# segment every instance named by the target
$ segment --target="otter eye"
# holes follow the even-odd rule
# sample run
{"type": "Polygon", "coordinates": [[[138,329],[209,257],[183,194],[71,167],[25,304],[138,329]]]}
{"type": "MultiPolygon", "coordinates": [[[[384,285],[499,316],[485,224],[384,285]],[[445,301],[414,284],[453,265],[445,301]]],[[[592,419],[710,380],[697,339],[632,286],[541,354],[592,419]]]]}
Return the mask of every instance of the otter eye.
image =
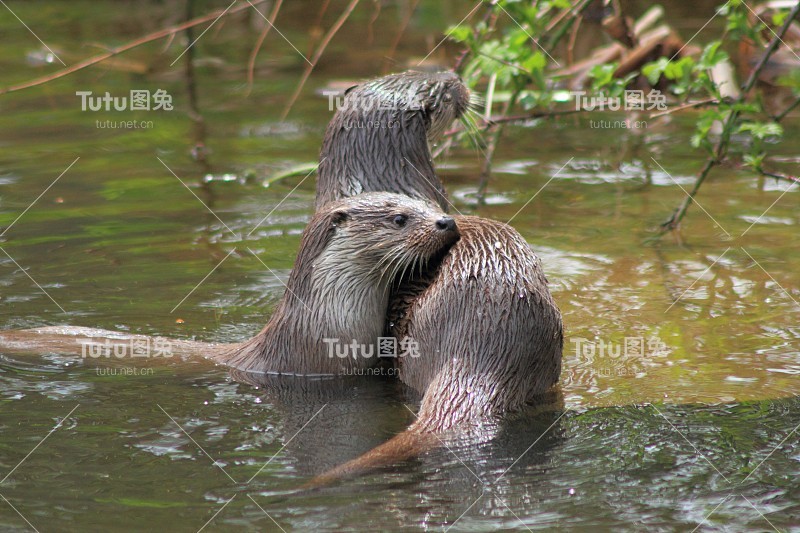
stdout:
{"type": "Polygon", "coordinates": [[[407,220],[407,216],[403,215],[397,215],[393,217],[393,222],[397,227],[402,227],[406,224],[407,220]]]}

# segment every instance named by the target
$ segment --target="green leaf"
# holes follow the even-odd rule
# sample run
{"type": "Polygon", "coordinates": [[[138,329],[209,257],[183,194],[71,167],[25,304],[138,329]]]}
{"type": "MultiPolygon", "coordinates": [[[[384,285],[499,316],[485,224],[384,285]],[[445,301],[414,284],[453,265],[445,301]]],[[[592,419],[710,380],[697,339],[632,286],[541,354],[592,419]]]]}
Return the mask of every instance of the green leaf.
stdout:
{"type": "Polygon", "coordinates": [[[543,70],[546,65],[547,60],[543,53],[538,50],[525,60],[521,66],[526,70],[532,72],[539,71],[543,70]]]}
{"type": "Polygon", "coordinates": [[[769,137],[780,137],[783,133],[783,129],[778,123],[772,122],[745,122],[739,126],[738,132],[749,132],[754,139],[762,140],[769,137]]]}
{"type": "Polygon", "coordinates": [[[704,70],[712,68],[720,62],[728,60],[729,56],[725,51],[721,49],[722,41],[714,41],[705,46],[698,63],[697,67],[704,70]]]}
{"type": "Polygon", "coordinates": [[[787,16],[789,15],[789,10],[785,11],[781,11],[775,12],[772,16],[772,24],[779,27],[783,25],[785,21],[787,16]]]}
{"type": "Polygon", "coordinates": [[[472,30],[467,26],[456,26],[450,28],[447,33],[450,39],[456,42],[464,42],[472,36],[472,30]]]}
{"type": "Polygon", "coordinates": [[[763,161],[766,154],[762,152],[757,154],[744,154],[743,159],[744,163],[757,171],[761,169],[763,165],[763,161]]]}
{"type": "Polygon", "coordinates": [[[642,67],[642,73],[648,80],[651,85],[657,84],[661,76],[669,64],[669,59],[665,57],[661,57],[656,62],[648,63],[642,67]]]}

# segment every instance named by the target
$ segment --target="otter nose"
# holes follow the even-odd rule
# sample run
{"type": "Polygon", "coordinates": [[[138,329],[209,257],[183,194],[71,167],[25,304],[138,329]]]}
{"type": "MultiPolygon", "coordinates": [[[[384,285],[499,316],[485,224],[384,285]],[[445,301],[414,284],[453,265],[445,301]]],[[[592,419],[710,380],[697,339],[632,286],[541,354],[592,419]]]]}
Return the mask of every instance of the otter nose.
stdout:
{"type": "Polygon", "coordinates": [[[446,231],[456,231],[456,224],[455,220],[451,217],[445,216],[436,221],[436,227],[441,230],[446,231]]]}

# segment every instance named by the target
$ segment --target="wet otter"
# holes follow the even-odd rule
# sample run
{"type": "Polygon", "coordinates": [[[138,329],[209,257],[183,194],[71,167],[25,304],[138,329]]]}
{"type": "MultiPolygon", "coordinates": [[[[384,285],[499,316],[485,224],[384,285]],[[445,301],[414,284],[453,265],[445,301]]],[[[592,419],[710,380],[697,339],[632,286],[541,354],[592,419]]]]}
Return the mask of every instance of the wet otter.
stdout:
{"type": "Polygon", "coordinates": [[[409,428],[378,447],[313,479],[304,488],[318,488],[346,477],[417,456],[430,448],[442,445],[442,438],[449,432],[480,434],[482,427],[511,412],[519,411],[528,403],[547,409],[563,408],[563,397],[553,386],[559,381],[563,339],[561,315],[549,291],[540,261],[523,238],[506,224],[471,216],[456,216],[461,238],[451,248],[438,268],[420,277],[406,280],[393,296],[389,316],[391,332],[399,338],[411,338],[418,346],[417,356],[400,359],[400,380],[423,394],[417,418],[409,428]]]}
{"type": "MultiPolygon", "coordinates": [[[[406,280],[393,295],[389,317],[389,332],[400,338],[409,338],[418,345],[418,356],[399,360],[400,379],[424,395],[417,421],[407,430],[376,449],[317,478],[309,486],[318,486],[343,476],[415,455],[438,442],[435,434],[457,429],[466,430],[520,408],[529,400],[550,390],[559,380],[563,339],[561,314],[551,296],[538,258],[521,235],[506,224],[471,216],[455,216],[462,237],[451,248],[437,269],[406,280]]],[[[428,131],[416,127],[387,134],[384,128],[368,128],[354,134],[326,136],[323,154],[332,153],[360,168],[382,169],[384,160],[403,160],[408,146],[426,149],[416,158],[429,157],[427,146],[428,131]],[[364,145],[380,147],[380,151],[363,150],[364,145]]],[[[407,175],[409,181],[397,182],[379,171],[350,177],[350,190],[382,190],[405,193],[410,187],[416,196],[438,201],[443,187],[432,166],[424,166],[407,175]]],[[[318,186],[318,205],[344,192],[321,165],[318,186]]],[[[381,110],[366,110],[357,118],[366,123],[387,120],[381,110]]],[[[402,75],[395,75],[390,86],[403,93],[402,75]]],[[[451,90],[451,94],[468,94],[465,89],[451,90]]],[[[367,86],[386,86],[378,80],[367,86]]],[[[347,112],[348,119],[356,118],[351,110],[347,112]]],[[[335,116],[332,125],[342,121],[335,116]]],[[[412,75],[412,87],[418,78],[412,75]]]]}
{"type": "MultiPolygon", "coordinates": [[[[402,273],[419,268],[441,256],[459,236],[454,220],[426,202],[395,194],[368,193],[327,204],[315,214],[303,234],[299,254],[287,284],[287,291],[267,324],[259,334],[244,343],[227,345],[157,338],[152,340],[168,341],[175,355],[203,355],[243,371],[294,374],[341,374],[350,369],[374,364],[378,357],[330,357],[326,338],[372,346],[382,333],[391,286],[402,273]]],[[[129,345],[132,340],[147,340],[149,337],[85,328],[54,327],[0,333],[0,345],[18,352],[34,352],[81,353],[87,340],[109,339],[108,349],[118,344],[129,345]]]]}
{"type": "Polygon", "coordinates": [[[369,81],[346,90],[344,100],[327,127],[321,151],[318,173],[316,204],[318,208],[329,201],[369,191],[386,191],[400,193],[411,197],[433,200],[446,212],[449,206],[443,187],[435,174],[429,145],[436,141],[452,123],[466,111],[470,102],[470,93],[456,74],[447,71],[434,74],[418,72],[404,72],[369,81]]]}
{"type": "Polygon", "coordinates": [[[424,394],[418,421],[414,424],[422,431],[446,431],[519,409],[530,399],[546,392],[558,381],[561,369],[562,335],[561,314],[550,293],[539,259],[519,233],[503,223],[471,216],[457,216],[457,221],[462,237],[452,248],[430,280],[416,280],[400,288],[407,293],[393,301],[391,331],[400,338],[409,337],[419,345],[419,356],[402,358],[400,365],[400,377],[407,384],[424,394]]]}
{"type": "MultiPolygon", "coordinates": [[[[549,292],[540,262],[520,234],[508,225],[477,217],[455,216],[462,238],[453,246],[437,271],[421,277],[409,278],[394,295],[389,320],[393,335],[414,339],[420,346],[420,357],[400,360],[400,379],[420,392],[427,392],[447,374],[452,378],[450,396],[465,394],[462,412],[446,412],[433,426],[444,429],[465,421],[467,413],[501,412],[522,404],[529,394],[542,393],[557,382],[561,366],[562,328],[560,313],[549,292]],[[522,380],[518,372],[530,372],[522,380]]],[[[402,161],[430,161],[429,144],[469,107],[469,92],[458,76],[452,73],[429,74],[408,72],[372,80],[349,90],[347,100],[353,104],[337,111],[329,125],[323,145],[317,188],[317,206],[324,206],[328,199],[347,195],[349,191],[389,191],[442,202],[443,186],[431,165],[417,167],[395,179],[395,164],[403,169],[402,161]],[[383,125],[399,119],[398,127],[345,128],[348,121],[368,125],[383,125]],[[391,103],[396,107],[358,105],[358,100],[374,98],[391,103]]],[[[430,397],[422,405],[432,405],[430,397]]]]}
{"type": "Polygon", "coordinates": [[[316,212],[303,235],[300,252],[287,284],[287,293],[261,333],[222,356],[224,363],[243,371],[312,374],[342,374],[355,367],[361,368],[376,364],[377,356],[330,357],[331,341],[373,346],[382,334],[391,286],[403,272],[423,269],[429,261],[442,254],[459,237],[454,220],[425,202],[394,194],[368,193],[327,204],[316,212]]]}

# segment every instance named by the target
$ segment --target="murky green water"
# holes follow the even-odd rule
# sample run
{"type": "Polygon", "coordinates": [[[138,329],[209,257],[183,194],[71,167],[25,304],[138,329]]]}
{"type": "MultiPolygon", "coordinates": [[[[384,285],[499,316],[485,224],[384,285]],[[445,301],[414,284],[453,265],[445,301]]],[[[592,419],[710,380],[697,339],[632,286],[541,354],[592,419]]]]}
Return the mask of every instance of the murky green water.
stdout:
{"type": "MultiPolygon", "coordinates": [[[[474,206],[481,155],[468,148],[456,150],[438,163],[458,210],[512,222],[541,255],[567,327],[563,382],[567,411],[517,417],[482,446],[463,442],[324,491],[297,496],[290,493],[310,477],[370,449],[408,425],[415,400],[390,381],[356,379],[264,389],[234,382],[224,370],[203,362],[103,361],[2,354],[0,366],[0,528],[13,531],[164,530],[371,530],[424,529],[485,530],[565,529],[762,530],[800,531],[800,436],[800,370],[798,192],[731,168],[720,169],[705,186],[680,235],[649,246],[643,242],[681,199],[702,159],[687,147],[691,118],[671,117],[637,131],[592,128],[588,118],[511,128],[499,148],[488,206],[474,206]]],[[[221,20],[197,43],[197,95],[207,131],[208,168],[190,158],[195,139],[180,62],[168,67],[188,44],[181,38],[148,44],[121,57],[130,63],[112,69],[102,65],[28,91],[0,96],[0,325],[3,329],[69,324],[213,341],[241,340],[260,329],[280,296],[313,201],[313,178],[261,185],[272,173],[315,160],[330,111],[314,91],[334,80],[378,74],[407,6],[386,3],[369,33],[375,5],[364,3],[333,41],[285,123],[278,120],[304,65],[302,58],[275,31],[265,41],[255,87],[247,98],[244,66],[257,35],[257,15],[221,20]],[[124,96],[130,89],[165,90],[173,96],[174,111],[82,112],[76,90],[124,96]],[[133,130],[97,128],[96,121],[152,121],[152,128],[133,130]]],[[[93,43],[118,44],[181,19],[183,3],[7,2],[68,65],[99,49],[93,43]]],[[[38,65],[46,50],[9,12],[0,6],[0,87],[56,71],[57,65],[38,65]]],[[[396,70],[433,47],[444,20],[454,23],[470,10],[468,3],[422,2],[398,48],[396,70]]],[[[276,26],[307,55],[311,3],[288,3],[276,26]]],[[[796,118],[775,153],[796,169],[800,145],[796,118]]],[[[708,18],[701,12],[677,20],[688,36],[708,18]]],[[[344,6],[335,1],[324,21],[327,28],[344,6]]],[[[198,3],[196,13],[223,5],[198,3]]]]}

